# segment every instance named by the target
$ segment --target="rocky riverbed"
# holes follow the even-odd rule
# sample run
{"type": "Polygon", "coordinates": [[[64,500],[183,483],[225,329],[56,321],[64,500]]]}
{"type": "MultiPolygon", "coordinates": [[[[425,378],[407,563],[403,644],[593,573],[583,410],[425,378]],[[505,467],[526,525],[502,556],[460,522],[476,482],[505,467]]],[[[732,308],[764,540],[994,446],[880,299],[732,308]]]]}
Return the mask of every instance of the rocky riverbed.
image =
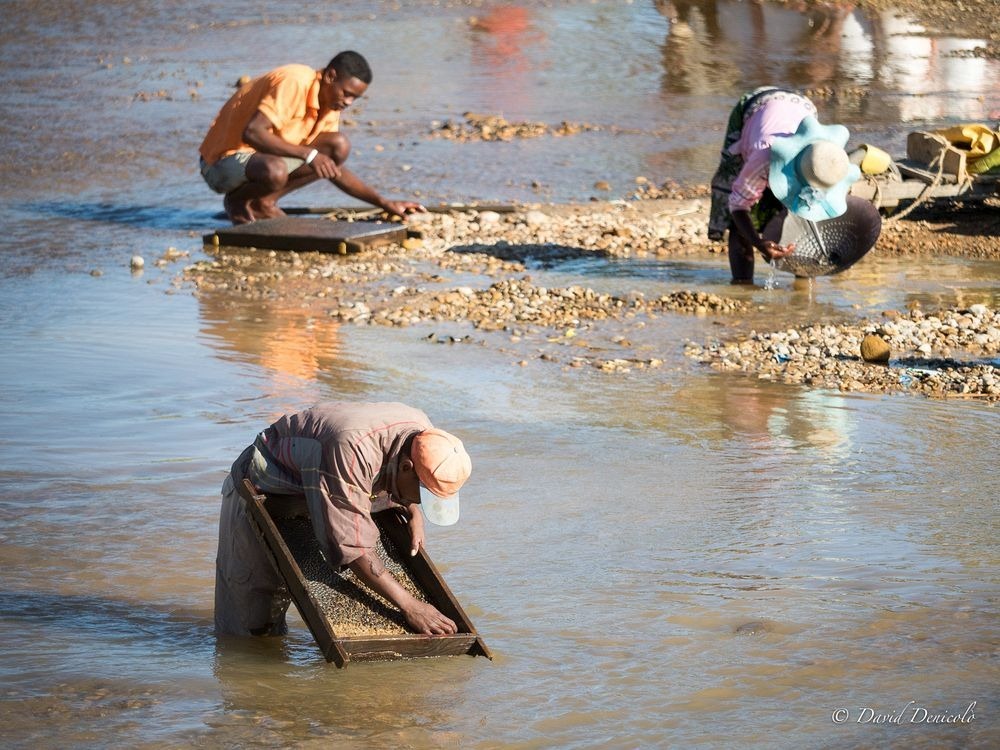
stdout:
{"type": "Polygon", "coordinates": [[[744,372],[763,379],[850,391],[885,392],[911,392],[940,397],[958,396],[980,398],[993,402],[1000,399],[1000,313],[978,303],[966,309],[951,309],[930,313],[915,310],[905,315],[892,311],[885,313],[881,320],[866,320],[835,325],[814,325],[767,332],[753,331],[740,340],[705,344],[689,343],[685,349],[687,355],[718,370],[744,372]],[[875,336],[888,345],[888,361],[881,363],[864,361],[861,344],[865,336],[875,336]]]}
{"type": "MultiPolygon", "coordinates": [[[[743,299],[695,290],[676,290],[661,294],[607,294],[579,284],[553,288],[536,283],[531,270],[578,257],[659,258],[682,255],[716,255],[724,268],[724,245],[708,242],[704,231],[707,201],[702,197],[648,198],[639,200],[591,204],[438,208],[409,220],[409,237],[401,244],[376,247],[349,256],[207,247],[210,258],[188,266],[175,282],[192,286],[196,292],[295,305],[346,324],[443,327],[448,333],[427,336],[440,343],[477,343],[503,350],[523,365],[527,357],[610,372],[659,367],[673,342],[639,352],[631,348],[629,330],[667,313],[726,319],[736,328],[751,304],[743,299]]],[[[886,312],[883,320],[840,321],[768,332],[752,331],[730,341],[691,342],[684,348],[689,357],[718,369],[816,387],[877,392],[909,391],[934,396],[964,395],[994,401],[1000,399],[1000,380],[993,360],[1000,349],[1000,319],[994,311],[979,304],[971,308],[934,311],[886,312]],[[858,349],[866,332],[884,337],[893,354],[888,366],[865,364],[858,349]]],[[[904,255],[947,253],[994,260],[1000,257],[1000,232],[993,231],[1000,216],[993,205],[920,212],[903,221],[889,221],[873,253],[904,255]]],[[[331,211],[329,218],[352,218],[354,211],[331,211]]]]}

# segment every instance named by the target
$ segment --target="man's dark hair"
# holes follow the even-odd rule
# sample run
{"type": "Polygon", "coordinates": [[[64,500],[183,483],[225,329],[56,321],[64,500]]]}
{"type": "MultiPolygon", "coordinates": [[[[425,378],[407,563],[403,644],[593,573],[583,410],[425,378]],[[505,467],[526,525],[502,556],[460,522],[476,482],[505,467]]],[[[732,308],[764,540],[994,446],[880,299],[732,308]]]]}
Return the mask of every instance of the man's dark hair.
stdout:
{"type": "Polygon", "coordinates": [[[373,76],[370,66],[364,57],[355,51],[347,50],[339,53],[331,60],[327,67],[335,70],[339,78],[356,78],[367,85],[371,83],[373,76]]]}

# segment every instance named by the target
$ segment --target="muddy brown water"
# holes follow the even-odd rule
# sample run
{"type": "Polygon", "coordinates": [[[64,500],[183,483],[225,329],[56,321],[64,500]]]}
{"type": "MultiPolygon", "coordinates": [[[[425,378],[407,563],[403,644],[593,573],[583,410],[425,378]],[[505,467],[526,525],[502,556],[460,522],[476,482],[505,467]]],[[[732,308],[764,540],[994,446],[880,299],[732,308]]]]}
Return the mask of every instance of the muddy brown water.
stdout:
{"type": "MultiPolygon", "coordinates": [[[[0,402],[2,406],[0,726],[4,747],[732,747],[990,747],[997,742],[997,411],[983,404],[815,391],[711,374],[683,360],[682,343],[737,324],[673,315],[626,333],[664,358],[659,370],[610,375],[537,361],[518,368],[519,353],[488,346],[430,344],[424,330],[349,327],[223,297],[195,298],[172,281],[185,259],[161,268],[153,262],[171,246],[196,258],[219,205],[195,173],[195,151],[203,129],[237,78],[293,59],[320,65],[339,47],[359,48],[375,62],[376,82],[355,119],[355,169],[394,195],[418,186],[427,200],[587,199],[600,178],[624,196],[637,176],[707,180],[728,105],[743,88],[763,83],[866,88],[868,95],[820,102],[861,139],[896,146],[912,125],[981,118],[999,108],[996,61],[947,55],[976,45],[975,37],[927,38],[908,20],[850,12],[836,33],[816,39],[821,23],[765,4],[717,2],[663,4],[597,2],[526,4],[488,31],[470,30],[469,16],[487,17],[491,8],[455,3],[343,3],[67,2],[5,2],[0,33],[4,158],[0,167],[0,402]],[[331,668],[297,619],[286,640],[217,642],[210,629],[218,489],[233,457],[275,415],[327,398],[404,400],[464,438],[476,465],[458,527],[429,531],[430,552],[497,659],[455,658],[331,668]],[[432,124],[468,111],[501,112],[510,119],[590,122],[627,129],[504,144],[457,144],[424,138],[432,124]],[[128,270],[134,253],[148,260],[141,275],[128,270]]],[[[738,291],[759,305],[748,324],[773,325],[908,305],[998,304],[996,262],[872,258],[841,277],[738,291]]],[[[731,294],[722,258],[616,263],[578,261],[532,272],[551,286],[572,282],[610,290],[697,289],[731,294]]],[[[302,202],[329,204],[330,192],[310,191],[302,202]]]]}

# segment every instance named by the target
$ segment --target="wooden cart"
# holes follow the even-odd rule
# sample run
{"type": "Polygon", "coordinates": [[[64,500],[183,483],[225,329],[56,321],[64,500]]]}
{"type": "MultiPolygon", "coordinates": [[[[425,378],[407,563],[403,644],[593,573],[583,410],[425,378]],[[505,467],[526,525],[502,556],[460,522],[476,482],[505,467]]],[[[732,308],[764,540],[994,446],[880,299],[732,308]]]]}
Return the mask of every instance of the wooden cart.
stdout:
{"type": "Polygon", "coordinates": [[[879,208],[893,208],[903,202],[951,199],[978,201],[1000,196],[1000,175],[972,175],[967,172],[965,154],[942,137],[933,133],[920,131],[910,133],[907,140],[907,157],[894,162],[896,169],[877,176],[867,175],[852,186],[850,194],[870,201],[879,208]]]}

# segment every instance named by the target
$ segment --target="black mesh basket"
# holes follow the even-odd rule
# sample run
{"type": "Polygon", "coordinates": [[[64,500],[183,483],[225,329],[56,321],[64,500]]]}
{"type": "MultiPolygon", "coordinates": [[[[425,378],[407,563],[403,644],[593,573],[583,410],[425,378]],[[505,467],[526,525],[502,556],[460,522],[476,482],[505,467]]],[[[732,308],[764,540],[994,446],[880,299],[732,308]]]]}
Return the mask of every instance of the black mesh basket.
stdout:
{"type": "Polygon", "coordinates": [[[861,259],[874,245],[881,231],[881,217],[877,210],[869,201],[852,196],[847,196],[847,211],[839,217],[816,222],[809,221],[789,213],[784,220],[779,241],[782,247],[793,242],[796,248],[792,254],[776,261],[777,268],[800,277],[811,277],[836,274],[844,271],[861,259]]]}

